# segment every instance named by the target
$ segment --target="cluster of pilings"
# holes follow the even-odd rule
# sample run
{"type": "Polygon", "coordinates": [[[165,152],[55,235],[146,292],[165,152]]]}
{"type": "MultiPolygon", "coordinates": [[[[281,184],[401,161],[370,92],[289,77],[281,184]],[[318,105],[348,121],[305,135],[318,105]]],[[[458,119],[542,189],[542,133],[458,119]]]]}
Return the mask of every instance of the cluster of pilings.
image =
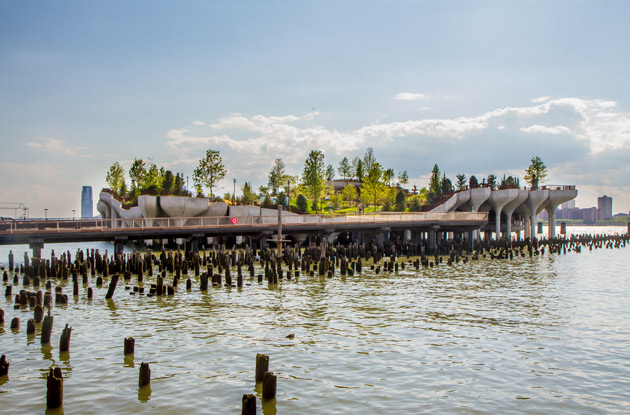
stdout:
{"type": "MultiPolygon", "coordinates": [[[[131,295],[174,296],[181,279],[185,279],[187,292],[197,287],[202,292],[212,287],[244,287],[244,278],[261,283],[265,280],[270,284],[277,284],[283,279],[296,281],[301,277],[328,277],[361,274],[366,266],[374,274],[398,272],[406,267],[430,269],[441,264],[452,266],[483,258],[495,260],[510,260],[516,257],[531,257],[554,254],[580,253],[585,250],[625,248],[630,241],[629,234],[617,235],[575,235],[568,238],[540,239],[517,241],[479,241],[471,251],[466,241],[446,240],[436,245],[436,251],[430,255],[425,255],[422,245],[396,239],[378,245],[374,243],[335,245],[324,243],[303,248],[298,246],[287,246],[280,255],[275,249],[229,248],[222,246],[210,251],[199,252],[147,251],[110,256],[106,253],[101,255],[98,250],[79,251],[74,255],[66,251],[58,258],[52,253],[50,259],[29,258],[25,253],[23,263],[16,266],[12,253],[9,259],[9,270],[1,268],[6,298],[13,299],[13,309],[23,311],[32,311],[33,316],[26,321],[26,336],[36,336],[36,327],[40,328],[42,346],[50,343],[54,320],[51,310],[55,307],[73,306],[63,288],[72,281],[72,298],[79,299],[81,286],[86,299],[92,301],[94,293],[90,283],[100,288],[109,280],[106,299],[113,298],[119,281],[123,281],[124,287],[131,295]],[[21,283],[23,287],[17,293],[12,290],[21,283]],[[130,283],[134,275],[135,284],[130,283]]],[[[268,356],[258,355],[256,367],[256,382],[262,384],[262,399],[272,399],[275,395],[276,376],[268,370],[268,356]]],[[[50,408],[63,402],[63,378],[60,368],[49,368],[47,401],[50,408]]],[[[59,353],[69,352],[72,329],[66,324],[59,337],[59,353]]],[[[148,363],[142,362],[139,374],[139,388],[150,384],[150,369],[148,363]]],[[[255,413],[255,396],[247,394],[243,396],[243,413],[255,413]]],[[[4,354],[0,359],[0,377],[9,375],[9,359],[4,354]]],[[[133,337],[124,341],[125,355],[133,355],[134,343],[133,337]]],[[[20,329],[20,317],[11,318],[10,329],[17,334],[20,329]]],[[[0,325],[5,325],[5,311],[0,308],[0,325]]]]}

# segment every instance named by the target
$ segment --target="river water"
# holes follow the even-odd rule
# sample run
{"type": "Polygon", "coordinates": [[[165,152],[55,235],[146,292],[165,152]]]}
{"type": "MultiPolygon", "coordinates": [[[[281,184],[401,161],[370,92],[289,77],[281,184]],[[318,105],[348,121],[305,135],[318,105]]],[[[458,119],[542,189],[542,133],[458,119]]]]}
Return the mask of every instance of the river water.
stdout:
{"type": "MultiPolygon", "coordinates": [[[[72,297],[72,283],[61,284],[69,295],[69,305],[53,306],[54,324],[51,346],[40,346],[40,323],[35,338],[26,337],[26,321],[34,315],[31,309],[13,310],[13,300],[0,296],[0,306],[5,312],[5,325],[0,327],[0,351],[10,363],[9,378],[0,379],[0,413],[34,414],[149,413],[172,414],[240,414],[242,394],[257,393],[258,414],[413,414],[420,413],[523,414],[564,413],[588,414],[629,413],[630,407],[630,247],[626,247],[504,260],[485,259],[417,271],[409,266],[397,273],[377,275],[364,266],[362,275],[284,279],[276,286],[245,277],[244,288],[212,287],[203,294],[193,274],[193,290],[187,292],[181,282],[174,296],[152,297],[133,295],[124,286],[136,285],[135,275],[128,284],[121,280],[112,301],[105,300],[107,285],[97,289],[91,277],[94,299],[86,299],[87,286],[80,286],[80,296],[72,297]],[[255,357],[258,352],[270,355],[270,368],[277,376],[277,399],[263,402],[254,381],[255,357]],[[64,404],[62,410],[46,411],[46,374],[52,365],[61,366],[64,377],[64,404]],[[151,388],[137,389],[140,362],[151,363],[151,388]],[[59,354],[59,336],[66,323],[73,328],[69,353],[59,354]],[[137,340],[133,359],[123,357],[123,338],[132,336],[137,340]],[[11,318],[20,317],[20,330],[10,330],[11,318]]],[[[622,233],[626,228],[568,228],[571,232],[622,233]]],[[[51,245],[48,249],[76,251],[77,246],[51,245]]],[[[111,244],[83,244],[83,248],[98,247],[112,251],[111,244]]],[[[9,247],[2,247],[0,262],[6,263],[9,247]]],[[[16,259],[23,254],[24,246],[13,248],[16,259]]],[[[145,286],[153,280],[145,277],[145,286]]]]}

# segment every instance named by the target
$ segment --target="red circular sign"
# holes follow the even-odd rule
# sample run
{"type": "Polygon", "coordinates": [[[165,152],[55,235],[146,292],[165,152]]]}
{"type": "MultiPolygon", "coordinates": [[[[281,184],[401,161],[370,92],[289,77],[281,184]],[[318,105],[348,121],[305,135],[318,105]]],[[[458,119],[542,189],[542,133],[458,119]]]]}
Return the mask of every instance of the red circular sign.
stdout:
{"type": "Polygon", "coordinates": [[[233,224],[237,224],[238,223],[238,219],[236,217],[232,217],[234,218],[231,218],[230,222],[233,224]]]}

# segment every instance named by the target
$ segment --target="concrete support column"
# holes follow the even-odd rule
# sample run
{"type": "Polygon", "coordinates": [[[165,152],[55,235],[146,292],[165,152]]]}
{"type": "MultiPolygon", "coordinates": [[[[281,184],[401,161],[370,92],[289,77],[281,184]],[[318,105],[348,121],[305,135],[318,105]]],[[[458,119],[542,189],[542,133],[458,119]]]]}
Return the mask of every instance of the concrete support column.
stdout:
{"type": "Polygon", "coordinates": [[[548,216],[548,234],[549,238],[555,238],[556,236],[556,208],[553,206],[551,206],[547,208],[548,216]]]}
{"type": "Polygon", "coordinates": [[[32,258],[35,262],[35,260],[39,261],[41,258],[41,250],[44,246],[44,245],[43,241],[31,241],[30,243],[29,241],[29,246],[32,250],[32,258]]]}
{"type": "Polygon", "coordinates": [[[436,231],[434,230],[430,230],[428,233],[428,248],[430,251],[434,251],[436,247],[436,231]]]}

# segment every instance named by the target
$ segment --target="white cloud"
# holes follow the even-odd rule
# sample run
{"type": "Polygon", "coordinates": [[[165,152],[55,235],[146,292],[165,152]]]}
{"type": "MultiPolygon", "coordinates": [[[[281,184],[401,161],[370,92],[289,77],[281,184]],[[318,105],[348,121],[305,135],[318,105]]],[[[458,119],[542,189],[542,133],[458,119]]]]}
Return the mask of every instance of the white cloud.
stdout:
{"type": "Polygon", "coordinates": [[[428,98],[427,95],[420,93],[401,92],[403,93],[398,93],[395,98],[398,100],[413,101],[418,100],[422,100],[428,98]]]}
{"type": "Polygon", "coordinates": [[[500,125],[496,128],[499,130],[504,130],[505,128],[505,126],[504,125],[500,125]]]}
{"type": "Polygon", "coordinates": [[[541,97],[535,98],[531,100],[531,102],[536,103],[542,103],[547,101],[552,97],[548,96],[543,96],[541,97]]]}
{"type": "Polygon", "coordinates": [[[201,121],[194,121],[192,124],[192,125],[197,126],[201,126],[205,125],[205,122],[201,121]]]}
{"type": "Polygon", "coordinates": [[[527,133],[534,133],[551,134],[555,135],[560,134],[570,134],[571,130],[567,127],[563,126],[548,127],[540,125],[533,125],[529,127],[520,127],[520,131],[527,133]]]}
{"type": "Polygon", "coordinates": [[[41,138],[37,141],[30,142],[26,143],[29,147],[47,152],[79,157],[92,157],[91,154],[82,153],[88,148],[82,146],[80,147],[74,146],[59,139],[47,137],[45,138],[41,138]]]}

